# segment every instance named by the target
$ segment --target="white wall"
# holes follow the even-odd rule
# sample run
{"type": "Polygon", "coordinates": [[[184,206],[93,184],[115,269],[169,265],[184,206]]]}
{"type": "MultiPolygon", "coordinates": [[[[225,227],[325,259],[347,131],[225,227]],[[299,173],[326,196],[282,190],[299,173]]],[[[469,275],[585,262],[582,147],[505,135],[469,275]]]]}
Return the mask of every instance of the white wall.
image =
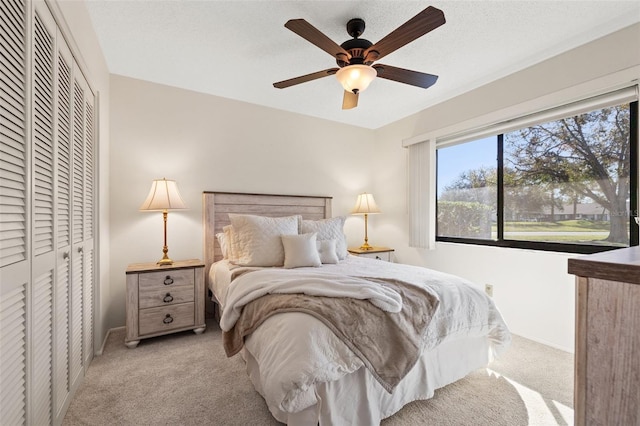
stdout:
{"type": "MultiPolygon", "coordinates": [[[[111,154],[110,189],[111,275],[107,318],[109,328],[125,324],[125,268],[130,263],[158,261],[162,255],[162,215],[157,212],[142,212],[138,210],[148,192],[153,178],[175,179],[189,210],[168,213],[168,238],[169,256],[174,259],[202,258],[202,191],[214,191],[333,196],[333,215],[346,215],[353,206],[358,193],[369,189],[374,170],[370,163],[375,156],[373,131],[231,100],[114,75],[111,80],[111,154]]],[[[348,217],[346,229],[354,244],[359,243],[363,232],[362,218],[348,217]]]]}
{"type": "Polygon", "coordinates": [[[97,93],[97,127],[98,171],[97,202],[98,212],[97,219],[99,226],[99,237],[98,255],[96,268],[97,276],[95,319],[95,349],[100,348],[107,330],[106,307],[111,298],[109,281],[109,249],[110,245],[109,232],[109,104],[110,91],[109,86],[110,75],[100,46],[84,2],[76,1],[53,1],[49,3],[61,29],[93,90],[97,93]]]}
{"type": "Polygon", "coordinates": [[[376,131],[376,145],[379,164],[377,168],[385,172],[377,176],[374,184],[376,200],[388,209],[373,224],[374,228],[370,233],[379,242],[395,247],[397,259],[402,262],[420,265],[460,275],[481,284],[490,283],[494,285],[494,297],[509,326],[514,333],[573,352],[574,322],[574,279],[566,273],[568,254],[456,244],[438,243],[433,251],[408,248],[408,217],[406,204],[407,180],[406,172],[407,150],[401,147],[402,141],[420,135],[428,137],[442,131],[463,130],[488,124],[495,120],[509,118],[509,114],[519,114],[549,104],[566,102],[597,91],[618,86],[640,78],[640,23],[583,46],[384,127],[376,131]]]}

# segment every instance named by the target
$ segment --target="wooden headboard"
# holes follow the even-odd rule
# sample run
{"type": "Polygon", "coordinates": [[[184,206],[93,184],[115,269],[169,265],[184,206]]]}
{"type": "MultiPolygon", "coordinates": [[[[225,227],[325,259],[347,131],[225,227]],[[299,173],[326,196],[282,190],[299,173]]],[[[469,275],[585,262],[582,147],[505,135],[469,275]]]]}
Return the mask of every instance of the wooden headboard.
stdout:
{"type": "Polygon", "coordinates": [[[228,213],[249,214],[274,217],[297,215],[302,215],[303,219],[316,220],[331,217],[331,205],[332,197],[313,196],[277,195],[238,193],[216,192],[204,191],[203,196],[204,253],[205,269],[205,275],[208,289],[209,270],[212,263],[222,259],[222,253],[215,234],[221,232],[223,227],[230,224],[228,213]]]}

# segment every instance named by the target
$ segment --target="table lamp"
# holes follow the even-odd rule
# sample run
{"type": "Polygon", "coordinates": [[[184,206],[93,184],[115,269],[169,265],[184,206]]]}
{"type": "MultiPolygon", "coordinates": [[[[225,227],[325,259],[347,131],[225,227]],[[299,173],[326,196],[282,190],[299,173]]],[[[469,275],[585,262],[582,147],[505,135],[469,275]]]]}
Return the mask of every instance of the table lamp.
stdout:
{"type": "Polygon", "coordinates": [[[175,181],[162,178],[153,181],[150,191],[146,199],[140,208],[141,211],[162,211],[163,215],[164,229],[164,234],[163,257],[157,264],[162,265],[170,265],[174,262],[168,257],[167,234],[167,218],[169,210],[173,210],[186,209],[183,199],[180,195],[175,181]]]}
{"type": "Polygon", "coordinates": [[[374,248],[368,244],[368,236],[367,232],[368,224],[368,214],[374,214],[381,213],[372,195],[368,193],[361,193],[357,199],[356,204],[352,210],[352,214],[360,215],[364,215],[365,230],[364,239],[364,244],[359,248],[362,250],[370,250],[374,248]]]}

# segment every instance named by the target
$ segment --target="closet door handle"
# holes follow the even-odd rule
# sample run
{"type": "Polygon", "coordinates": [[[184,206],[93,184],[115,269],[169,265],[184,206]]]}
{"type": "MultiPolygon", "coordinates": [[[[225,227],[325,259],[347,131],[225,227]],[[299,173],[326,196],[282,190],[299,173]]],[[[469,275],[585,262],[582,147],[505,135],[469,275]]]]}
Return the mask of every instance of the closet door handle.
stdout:
{"type": "Polygon", "coordinates": [[[79,252],[77,253],[82,253],[83,251],[83,247],[78,247],[77,251],[79,252]]]}
{"type": "Polygon", "coordinates": [[[67,251],[63,253],[62,257],[64,260],[69,259],[69,252],[67,251]]]}

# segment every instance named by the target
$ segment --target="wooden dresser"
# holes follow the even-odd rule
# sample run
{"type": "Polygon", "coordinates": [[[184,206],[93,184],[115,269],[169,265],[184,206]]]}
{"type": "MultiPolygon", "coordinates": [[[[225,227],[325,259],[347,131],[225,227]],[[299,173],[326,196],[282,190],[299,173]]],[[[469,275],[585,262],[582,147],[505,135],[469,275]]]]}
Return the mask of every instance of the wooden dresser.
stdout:
{"type": "Polygon", "coordinates": [[[576,276],[576,341],[574,407],[575,425],[640,425],[640,247],[631,247],[568,260],[568,272],[576,276]]]}
{"type": "Polygon", "coordinates": [[[135,348],[141,339],[192,329],[199,335],[205,330],[204,293],[204,264],[198,259],[183,261],[176,261],[172,265],[160,266],[154,263],[130,264],[126,271],[127,296],[126,307],[126,333],[125,344],[130,348],[135,348]]]}

